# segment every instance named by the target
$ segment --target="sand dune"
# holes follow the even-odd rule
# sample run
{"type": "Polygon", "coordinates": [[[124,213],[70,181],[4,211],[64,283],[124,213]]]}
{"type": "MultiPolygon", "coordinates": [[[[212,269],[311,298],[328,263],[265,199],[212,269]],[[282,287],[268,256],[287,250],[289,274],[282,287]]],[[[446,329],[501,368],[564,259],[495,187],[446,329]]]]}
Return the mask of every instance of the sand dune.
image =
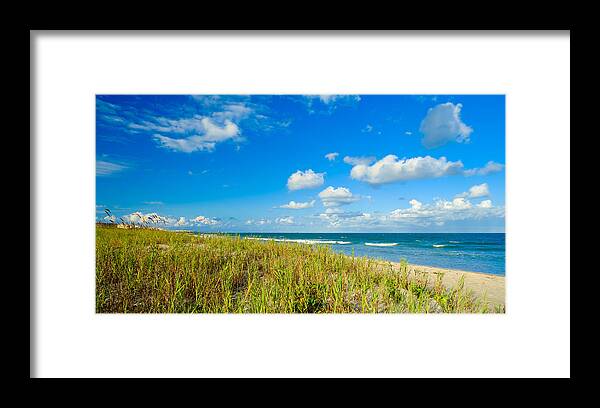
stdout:
{"type": "MultiPolygon", "coordinates": [[[[473,291],[475,295],[482,299],[485,292],[487,301],[494,305],[505,305],[505,277],[483,273],[470,272],[459,270],[409,264],[409,270],[423,272],[431,275],[431,281],[433,282],[438,274],[443,273],[442,284],[447,287],[454,287],[458,282],[461,276],[464,276],[464,287],[473,291]]],[[[392,264],[395,269],[399,269],[400,263],[386,262],[386,264],[392,264]]]]}

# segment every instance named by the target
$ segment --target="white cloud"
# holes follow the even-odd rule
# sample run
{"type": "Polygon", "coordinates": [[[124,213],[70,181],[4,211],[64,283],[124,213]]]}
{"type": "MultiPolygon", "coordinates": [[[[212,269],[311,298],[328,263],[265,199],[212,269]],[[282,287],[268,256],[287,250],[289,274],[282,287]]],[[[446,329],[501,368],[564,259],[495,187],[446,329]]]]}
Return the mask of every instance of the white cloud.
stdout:
{"type": "Polygon", "coordinates": [[[122,218],[127,222],[136,224],[141,223],[142,223],[143,218],[143,214],[139,212],[135,212],[128,215],[123,216],[122,218]]]}
{"type": "Polygon", "coordinates": [[[424,203],[416,199],[408,201],[409,207],[397,209],[387,213],[346,212],[336,207],[327,209],[322,213],[317,215],[318,219],[335,228],[365,229],[372,228],[396,229],[404,226],[421,228],[422,227],[442,226],[449,222],[498,218],[504,218],[504,207],[493,207],[491,200],[485,200],[475,206],[466,197],[457,197],[451,200],[438,198],[429,203],[424,203]]]}
{"type": "Polygon", "coordinates": [[[357,157],[345,156],[343,160],[345,164],[349,164],[354,166],[359,165],[368,165],[376,161],[376,157],[372,156],[365,156],[357,157]]]}
{"type": "Polygon", "coordinates": [[[472,204],[466,198],[462,197],[456,197],[451,201],[441,200],[435,201],[435,205],[438,209],[449,210],[463,210],[472,208],[472,204]]]}
{"type": "Polygon", "coordinates": [[[332,227],[355,227],[362,226],[366,224],[374,224],[378,222],[378,219],[369,213],[359,212],[347,212],[332,208],[328,208],[325,212],[318,215],[319,219],[328,223],[332,227]]]}
{"type": "Polygon", "coordinates": [[[502,164],[493,161],[489,161],[483,168],[477,168],[466,170],[464,172],[466,176],[482,175],[483,176],[496,172],[502,171],[505,166],[502,164]]]}
{"type": "Polygon", "coordinates": [[[362,133],[363,132],[369,133],[372,132],[374,128],[373,127],[372,125],[368,124],[362,129],[362,133]]]}
{"type": "Polygon", "coordinates": [[[287,182],[287,186],[290,191],[313,188],[320,186],[324,183],[324,173],[315,173],[312,169],[308,169],[310,170],[302,171],[298,170],[289,177],[287,182]]]}
{"type": "Polygon", "coordinates": [[[210,116],[198,114],[187,117],[174,119],[160,116],[149,116],[145,113],[136,121],[128,123],[128,128],[138,131],[146,131],[167,133],[174,134],[207,134],[211,137],[223,138],[222,131],[222,127],[227,127],[230,123],[237,122],[248,117],[253,113],[252,109],[241,103],[230,103],[219,107],[223,110],[214,112],[210,116]]]}
{"type": "Polygon", "coordinates": [[[410,204],[412,209],[416,210],[420,210],[418,209],[422,208],[422,203],[415,199],[413,199],[409,201],[409,205],[410,204]]]}
{"type": "Polygon", "coordinates": [[[407,131],[406,130],[405,135],[410,135],[408,136],[412,135],[412,132],[411,131],[407,131]]]}
{"type": "MultiPolygon", "coordinates": [[[[290,125],[290,118],[279,117],[279,113],[272,110],[267,101],[270,96],[258,96],[253,98],[243,95],[218,96],[212,95],[193,95],[183,104],[161,103],[160,99],[154,106],[141,107],[135,103],[129,103],[122,106],[107,103],[97,98],[98,125],[127,132],[131,134],[144,134],[153,138],[159,147],[179,152],[191,153],[198,151],[213,152],[218,144],[229,140],[242,141],[242,130],[259,130],[263,133],[283,130],[290,125]]],[[[102,132],[101,137],[107,140],[124,140],[134,144],[137,138],[118,138],[112,135],[116,132],[102,132]]]]}
{"type": "Polygon", "coordinates": [[[122,217],[126,222],[136,224],[163,224],[167,225],[175,221],[171,218],[159,215],[156,213],[149,213],[145,214],[139,211],[137,211],[122,217]]]}
{"type": "Polygon", "coordinates": [[[177,226],[182,226],[187,225],[187,222],[185,217],[180,217],[175,224],[177,226]]]}
{"type": "Polygon", "coordinates": [[[128,167],[122,164],[121,164],[104,161],[96,161],[96,176],[106,176],[123,171],[128,167]]]}
{"type": "Polygon", "coordinates": [[[330,161],[334,161],[336,159],[339,154],[340,153],[334,152],[330,153],[329,153],[324,156],[326,158],[330,161]]]}
{"type": "Polygon", "coordinates": [[[245,223],[245,224],[250,225],[259,225],[259,226],[271,224],[271,220],[267,219],[253,220],[255,219],[248,219],[245,223]]]}
{"type": "Polygon", "coordinates": [[[449,102],[441,104],[429,109],[420,126],[420,130],[424,135],[421,143],[427,148],[434,148],[442,146],[451,141],[462,142],[468,141],[473,129],[461,121],[460,114],[462,108],[462,104],[453,104],[449,102]]]}
{"type": "Polygon", "coordinates": [[[490,195],[488,183],[484,183],[479,185],[475,185],[470,188],[468,193],[468,197],[473,198],[485,197],[490,195]]]}
{"type": "Polygon", "coordinates": [[[388,155],[370,166],[363,164],[356,165],[352,168],[350,176],[354,179],[366,182],[373,185],[412,180],[434,178],[452,175],[463,174],[463,165],[461,161],[452,162],[443,157],[436,159],[430,156],[405,159],[399,160],[397,156],[393,155],[388,155]]]}
{"type": "Polygon", "coordinates": [[[183,134],[195,132],[196,133],[205,131],[202,120],[207,117],[200,115],[195,115],[188,118],[172,119],[161,117],[152,118],[153,121],[147,120],[143,120],[136,122],[132,122],[128,124],[129,128],[135,131],[148,131],[183,134]]]}
{"type": "Polygon", "coordinates": [[[246,118],[250,116],[253,112],[253,110],[241,103],[237,103],[233,104],[229,104],[224,106],[225,110],[222,112],[217,112],[213,113],[213,117],[221,119],[226,119],[238,121],[246,118]]]}
{"type": "Polygon", "coordinates": [[[329,186],[318,194],[322,202],[325,207],[335,207],[352,203],[360,200],[360,197],[353,195],[351,191],[347,188],[343,187],[336,188],[329,186]]]}
{"type": "Polygon", "coordinates": [[[294,217],[292,216],[288,216],[290,217],[284,217],[278,218],[276,219],[276,223],[285,225],[289,225],[294,224],[294,217]]]}
{"type": "Polygon", "coordinates": [[[360,96],[356,95],[318,95],[317,97],[325,104],[330,104],[343,101],[346,102],[358,102],[361,100],[360,96]]]}
{"type": "Polygon", "coordinates": [[[223,111],[213,112],[211,116],[206,116],[198,114],[189,117],[174,119],[163,117],[149,117],[145,115],[146,119],[128,123],[128,128],[133,131],[146,131],[155,132],[154,137],[161,147],[176,151],[190,153],[196,151],[213,151],[216,144],[233,139],[240,139],[241,131],[237,123],[252,113],[252,109],[240,103],[233,103],[222,106],[223,111]],[[181,135],[185,137],[171,137],[174,135],[181,135]]]}
{"type": "Polygon", "coordinates": [[[286,204],[279,206],[279,208],[294,209],[302,209],[311,208],[314,206],[315,200],[313,200],[309,202],[299,202],[291,201],[287,204],[286,204]]]}
{"type": "Polygon", "coordinates": [[[96,97],[96,107],[97,111],[102,113],[109,114],[117,114],[119,109],[119,106],[105,101],[96,97]]]}
{"type": "Polygon", "coordinates": [[[438,199],[430,204],[424,204],[414,199],[409,201],[410,207],[392,211],[385,219],[394,222],[411,224],[423,226],[436,225],[443,225],[449,221],[456,221],[472,219],[478,219],[494,217],[504,217],[504,207],[493,207],[491,200],[485,200],[474,206],[466,197],[457,197],[450,201],[442,199],[438,199]]]}
{"type": "Polygon", "coordinates": [[[217,143],[223,142],[229,140],[239,139],[240,135],[240,128],[229,119],[225,119],[222,125],[220,125],[209,118],[205,117],[198,121],[198,130],[203,134],[190,136],[183,138],[173,138],[158,134],[154,135],[155,140],[159,141],[162,147],[181,152],[190,153],[196,151],[213,151],[217,143]]]}
{"type": "Polygon", "coordinates": [[[484,200],[477,204],[477,207],[482,208],[492,208],[492,204],[491,200],[487,199],[489,200],[484,200]]]}
{"type": "Polygon", "coordinates": [[[338,106],[353,106],[361,100],[360,96],[356,95],[304,95],[303,100],[308,110],[308,112],[312,114],[318,111],[318,112],[330,114],[334,112],[338,106]]]}
{"type": "Polygon", "coordinates": [[[154,138],[160,143],[161,147],[167,148],[174,151],[189,153],[197,151],[206,151],[211,152],[215,150],[216,143],[212,142],[207,142],[202,139],[202,136],[192,136],[185,138],[178,139],[165,136],[155,133],[154,138]]]}
{"type": "Polygon", "coordinates": [[[208,225],[214,225],[218,224],[218,221],[214,219],[209,218],[200,215],[193,219],[193,221],[201,224],[208,225]]]}

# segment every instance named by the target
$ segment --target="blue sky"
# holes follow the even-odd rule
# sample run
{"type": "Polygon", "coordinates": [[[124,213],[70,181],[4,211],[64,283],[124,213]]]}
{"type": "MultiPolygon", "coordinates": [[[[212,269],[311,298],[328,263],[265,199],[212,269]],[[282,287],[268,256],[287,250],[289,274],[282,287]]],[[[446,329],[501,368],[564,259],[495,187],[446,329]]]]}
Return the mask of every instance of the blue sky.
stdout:
{"type": "Polygon", "coordinates": [[[99,95],[96,99],[96,219],[107,221],[104,208],[110,209],[115,221],[140,222],[144,216],[161,227],[210,231],[249,232],[504,232],[505,171],[505,99],[502,95],[99,95]]]}

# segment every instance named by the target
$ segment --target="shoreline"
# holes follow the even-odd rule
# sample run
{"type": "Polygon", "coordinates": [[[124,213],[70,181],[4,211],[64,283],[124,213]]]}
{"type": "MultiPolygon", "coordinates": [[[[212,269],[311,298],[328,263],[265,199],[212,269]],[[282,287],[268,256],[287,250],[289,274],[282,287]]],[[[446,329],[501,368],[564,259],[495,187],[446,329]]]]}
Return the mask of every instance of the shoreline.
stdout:
{"type": "MultiPolygon", "coordinates": [[[[448,288],[452,288],[456,286],[460,278],[464,276],[464,288],[473,292],[478,298],[482,299],[485,297],[486,301],[493,305],[500,305],[505,306],[505,276],[498,275],[482,272],[468,271],[452,268],[448,268],[408,263],[409,271],[428,274],[430,282],[434,282],[438,275],[443,274],[442,281],[442,285],[448,288]]],[[[391,265],[394,270],[400,270],[400,263],[379,258],[371,257],[367,257],[371,260],[381,265],[391,265]]],[[[272,240],[277,242],[279,240],[266,238],[260,238],[256,240],[262,240],[267,241],[272,240]]],[[[342,252],[334,251],[347,257],[353,257],[342,252]]],[[[201,236],[210,234],[198,234],[201,236]]],[[[306,244],[304,241],[299,243],[306,244]]]]}
{"type": "MultiPolygon", "coordinates": [[[[440,267],[436,266],[419,264],[415,264],[409,263],[409,266],[412,266],[416,268],[428,269],[432,270],[436,270],[453,271],[466,274],[485,275],[491,277],[505,278],[505,275],[499,275],[486,272],[472,271],[454,268],[440,267]]],[[[391,262],[395,264],[400,264],[397,262],[391,262]]]]}
{"type": "Polygon", "coordinates": [[[505,313],[504,278],[487,274],[382,260],[370,257],[352,257],[331,251],[313,251],[309,245],[268,244],[258,241],[242,241],[225,236],[210,238],[193,236],[143,228],[131,231],[99,227],[96,236],[96,312],[109,313],[117,312],[130,313],[150,312],[219,313],[346,313],[363,312],[438,313],[505,313]],[[125,265],[138,263],[142,265],[133,281],[125,265]],[[184,267],[198,264],[197,268],[184,267]],[[410,275],[403,278],[404,270],[410,275]]]}
{"type": "MultiPolygon", "coordinates": [[[[286,242],[302,244],[323,244],[327,245],[334,244],[340,244],[338,245],[331,245],[331,249],[335,252],[347,256],[353,256],[348,253],[339,247],[351,245],[352,246],[357,246],[361,243],[355,243],[348,241],[343,241],[338,237],[332,237],[330,240],[322,237],[318,238],[294,238],[258,237],[252,237],[244,236],[243,239],[257,240],[262,241],[286,242]]],[[[430,268],[446,269],[463,273],[473,273],[503,278],[505,275],[501,275],[488,272],[482,272],[478,270],[465,270],[454,267],[427,265],[419,264],[418,266],[424,268],[430,268]]],[[[377,261],[394,263],[400,258],[395,256],[391,259],[386,259],[386,257],[375,253],[373,254],[353,255],[356,257],[367,257],[372,260],[377,261]]],[[[369,245],[368,243],[364,243],[365,245],[369,245]]]]}
{"type": "MultiPolygon", "coordinates": [[[[468,290],[472,290],[477,297],[481,298],[485,297],[488,302],[494,305],[505,305],[505,277],[487,273],[473,272],[456,269],[419,265],[408,263],[409,271],[426,273],[434,280],[438,275],[443,274],[442,283],[445,287],[450,288],[454,287],[458,282],[461,277],[464,277],[464,288],[468,290]]],[[[384,261],[386,263],[391,264],[394,270],[400,270],[400,263],[396,262],[384,261]]]]}

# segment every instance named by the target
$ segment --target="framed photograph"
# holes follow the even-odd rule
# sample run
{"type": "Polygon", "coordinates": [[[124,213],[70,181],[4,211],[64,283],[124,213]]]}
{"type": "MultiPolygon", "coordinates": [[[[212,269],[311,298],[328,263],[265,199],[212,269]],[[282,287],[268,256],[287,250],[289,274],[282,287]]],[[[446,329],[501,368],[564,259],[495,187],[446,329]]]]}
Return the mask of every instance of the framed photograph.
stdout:
{"type": "Polygon", "coordinates": [[[505,309],[505,227],[504,223],[505,95],[96,95],[96,313],[503,313],[505,309]],[[473,105],[470,116],[462,111],[473,105]]]}
{"type": "Polygon", "coordinates": [[[569,216],[569,190],[570,102],[570,32],[490,34],[390,32],[365,35],[340,33],[174,33],[165,36],[129,33],[79,33],[32,31],[33,123],[36,251],[32,275],[32,377],[570,377],[569,216]],[[429,368],[443,354],[446,364],[429,368]],[[228,353],[242,346],[249,353],[228,353]],[[144,358],[152,350],[153,364],[144,358]]]}

